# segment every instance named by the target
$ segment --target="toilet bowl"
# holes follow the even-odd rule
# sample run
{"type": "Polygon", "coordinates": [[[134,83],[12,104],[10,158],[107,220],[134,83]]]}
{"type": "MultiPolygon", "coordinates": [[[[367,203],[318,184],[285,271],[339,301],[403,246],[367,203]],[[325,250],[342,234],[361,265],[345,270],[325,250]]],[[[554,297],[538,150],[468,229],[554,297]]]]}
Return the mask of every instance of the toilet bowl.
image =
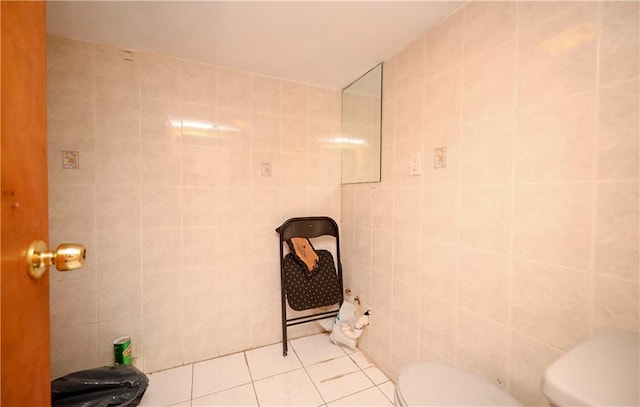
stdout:
{"type": "Polygon", "coordinates": [[[403,369],[396,384],[394,397],[396,406],[522,406],[519,402],[498,386],[463,369],[446,364],[426,362],[407,366],[403,369]]]}

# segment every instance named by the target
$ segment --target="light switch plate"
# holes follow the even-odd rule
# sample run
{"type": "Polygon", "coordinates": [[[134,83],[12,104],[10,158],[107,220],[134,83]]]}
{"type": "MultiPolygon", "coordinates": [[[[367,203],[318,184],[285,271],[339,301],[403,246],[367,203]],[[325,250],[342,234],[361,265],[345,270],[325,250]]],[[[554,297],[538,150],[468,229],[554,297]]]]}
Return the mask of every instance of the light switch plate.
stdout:
{"type": "Polygon", "coordinates": [[[422,174],[422,152],[416,152],[411,154],[410,160],[410,164],[409,175],[412,176],[418,176],[422,174]]]}

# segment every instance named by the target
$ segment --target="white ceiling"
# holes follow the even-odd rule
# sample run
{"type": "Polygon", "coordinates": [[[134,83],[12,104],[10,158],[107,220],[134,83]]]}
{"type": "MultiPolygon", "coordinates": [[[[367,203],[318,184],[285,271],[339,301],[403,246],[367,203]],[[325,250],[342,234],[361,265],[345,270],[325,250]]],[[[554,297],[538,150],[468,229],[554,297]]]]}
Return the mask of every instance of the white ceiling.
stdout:
{"type": "Polygon", "coordinates": [[[163,1],[48,1],[47,6],[47,29],[50,34],[110,44],[129,49],[154,52],[260,74],[336,88],[343,88],[380,62],[390,57],[462,4],[460,1],[283,1],[163,1]]]}

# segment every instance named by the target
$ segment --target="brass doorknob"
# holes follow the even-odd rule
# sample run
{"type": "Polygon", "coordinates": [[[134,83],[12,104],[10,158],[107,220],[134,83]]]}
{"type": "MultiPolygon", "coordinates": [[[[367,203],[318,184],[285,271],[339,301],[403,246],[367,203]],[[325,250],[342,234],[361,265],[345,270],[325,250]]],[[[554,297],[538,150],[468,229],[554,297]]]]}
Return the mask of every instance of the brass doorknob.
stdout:
{"type": "Polygon", "coordinates": [[[57,270],[62,271],[74,270],[80,268],[84,263],[86,256],[86,250],[83,245],[74,243],[64,243],[59,245],[55,251],[48,251],[46,244],[42,241],[33,241],[29,247],[27,253],[27,261],[29,268],[29,274],[35,278],[39,278],[45,273],[49,266],[55,265],[57,270]]]}

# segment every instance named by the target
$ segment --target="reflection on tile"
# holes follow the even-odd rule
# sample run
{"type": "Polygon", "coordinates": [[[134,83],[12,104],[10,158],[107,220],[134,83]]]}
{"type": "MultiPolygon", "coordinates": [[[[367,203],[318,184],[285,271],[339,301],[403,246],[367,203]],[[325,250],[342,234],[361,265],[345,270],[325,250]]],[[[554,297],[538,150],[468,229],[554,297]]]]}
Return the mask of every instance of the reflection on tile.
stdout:
{"type": "Polygon", "coordinates": [[[193,366],[189,365],[149,374],[149,386],[142,400],[141,407],[163,407],[189,400],[191,396],[192,376],[193,366]]]}
{"type": "Polygon", "coordinates": [[[311,380],[303,369],[299,369],[291,372],[254,382],[255,389],[258,401],[260,406],[317,406],[322,404],[323,400],[318,393],[311,380]]]}
{"type": "Polygon", "coordinates": [[[251,378],[249,372],[244,353],[235,354],[194,364],[193,387],[193,397],[195,398],[251,382],[251,378]]]}
{"type": "Polygon", "coordinates": [[[321,333],[316,335],[295,339],[291,341],[291,344],[304,366],[308,366],[346,355],[340,347],[335,345],[331,342],[328,334],[321,333]]]}
{"type": "Polygon", "coordinates": [[[371,367],[363,369],[364,372],[374,384],[379,385],[389,380],[383,372],[378,368],[374,366],[371,366],[371,367]]]}
{"type": "Polygon", "coordinates": [[[278,343],[273,345],[251,350],[246,352],[248,365],[251,372],[251,376],[253,380],[258,380],[303,367],[294,352],[290,352],[286,358],[282,354],[282,345],[278,343]]]}

